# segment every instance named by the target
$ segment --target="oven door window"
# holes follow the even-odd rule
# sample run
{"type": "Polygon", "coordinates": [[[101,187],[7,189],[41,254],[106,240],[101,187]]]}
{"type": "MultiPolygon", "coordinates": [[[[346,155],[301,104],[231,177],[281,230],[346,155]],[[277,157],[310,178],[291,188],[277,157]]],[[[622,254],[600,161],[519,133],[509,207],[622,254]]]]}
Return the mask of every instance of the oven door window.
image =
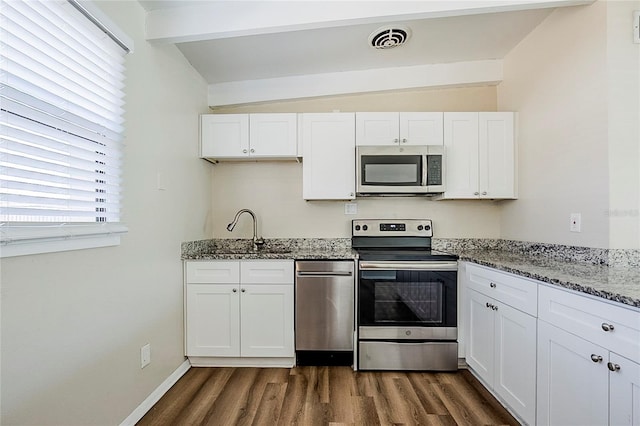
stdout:
{"type": "Polygon", "coordinates": [[[447,327],[456,325],[456,272],[410,271],[360,271],[359,298],[359,324],[367,326],[440,326],[447,327]]]}
{"type": "Polygon", "coordinates": [[[395,156],[385,155],[363,155],[361,158],[361,178],[362,185],[381,186],[420,186],[422,178],[423,157],[420,155],[399,155],[395,156]]]}
{"type": "Polygon", "coordinates": [[[387,282],[381,281],[374,284],[373,317],[375,324],[400,322],[409,324],[442,323],[442,304],[443,282],[387,282]]]}

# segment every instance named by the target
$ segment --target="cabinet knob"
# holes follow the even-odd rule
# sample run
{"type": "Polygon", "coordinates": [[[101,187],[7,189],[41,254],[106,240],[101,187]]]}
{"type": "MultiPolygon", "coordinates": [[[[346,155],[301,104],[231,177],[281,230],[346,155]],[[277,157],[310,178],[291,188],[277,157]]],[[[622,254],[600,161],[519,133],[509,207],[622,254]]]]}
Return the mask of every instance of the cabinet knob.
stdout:
{"type": "Polygon", "coordinates": [[[615,330],[614,329],[614,325],[612,324],[602,323],[601,327],[602,327],[603,330],[607,332],[615,330]]]}
{"type": "Polygon", "coordinates": [[[354,195],[353,191],[352,193],[351,191],[349,194],[350,197],[353,197],[354,195]]]}
{"type": "Polygon", "coordinates": [[[488,302],[486,302],[486,307],[489,308],[491,307],[491,304],[488,302]]]}
{"type": "Polygon", "coordinates": [[[241,292],[245,293],[243,292],[246,292],[246,289],[243,288],[242,287],[241,292]]]}
{"type": "Polygon", "coordinates": [[[492,288],[496,288],[496,284],[492,282],[490,284],[491,289],[492,288]]]}
{"type": "Polygon", "coordinates": [[[232,292],[236,293],[238,291],[236,290],[238,289],[234,288],[233,287],[232,292]]]}
{"type": "Polygon", "coordinates": [[[399,139],[396,138],[396,140],[395,138],[393,142],[396,144],[400,143],[399,142],[399,139]]]}
{"type": "Polygon", "coordinates": [[[607,366],[610,371],[619,371],[620,369],[620,365],[609,362],[608,361],[607,366]]]}
{"type": "Polygon", "coordinates": [[[474,192],[474,195],[479,195],[479,192],[474,192]]]}
{"type": "Polygon", "coordinates": [[[251,149],[250,152],[253,153],[256,151],[253,149],[251,149]]]}
{"type": "Polygon", "coordinates": [[[403,144],[406,144],[407,143],[407,139],[405,138],[403,138],[402,141],[403,144]]]}
{"type": "Polygon", "coordinates": [[[492,306],[492,310],[497,311],[498,310],[498,306],[494,305],[492,306]]]}
{"type": "Polygon", "coordinates": [[[248,152],[247,149],[243,149],[243,151],[242,152],[246,154],[248,152]]]}
{"type": "Polygon", "coordinates": [[[483,195],[487,195],[487,191],[483,191],[482,194],[483,195]]]}
{"type": "Polygon", "coordinates": [[[594,354],[591,354],[591,360],[595,363],[603,362],[601,361],[603,360],[602,356],[594,354]]]}

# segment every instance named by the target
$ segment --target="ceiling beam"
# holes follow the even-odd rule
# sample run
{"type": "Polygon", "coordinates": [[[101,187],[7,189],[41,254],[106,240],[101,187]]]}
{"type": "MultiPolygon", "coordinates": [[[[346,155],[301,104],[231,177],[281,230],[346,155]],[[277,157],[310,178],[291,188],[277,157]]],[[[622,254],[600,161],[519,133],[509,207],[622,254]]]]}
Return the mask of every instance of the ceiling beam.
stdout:
{"type": "Polygon", "coordinates": [[[292,31],[371,23],[382,23],[401,20],[433,18],[544,8],[590,4],[595,0],[460,0],[438,1],[286,1],[229,1],[213,0],[195,4],[189,1],[188,6],[153,10],[147,13],[146,22],[146,38],[150,41],[176,43],[292,31]]]}
{"type": "Polygon", "coordinates": [[[477,61],[377,69],[286,77],[212,84],[208,86],[208,102],[211,107],[263,102],[289,100],[325,96],[423,88],[436,88],[456,86],[491,85],[499,84],[503,77],[503,60],[483,60],[477,61]]]}

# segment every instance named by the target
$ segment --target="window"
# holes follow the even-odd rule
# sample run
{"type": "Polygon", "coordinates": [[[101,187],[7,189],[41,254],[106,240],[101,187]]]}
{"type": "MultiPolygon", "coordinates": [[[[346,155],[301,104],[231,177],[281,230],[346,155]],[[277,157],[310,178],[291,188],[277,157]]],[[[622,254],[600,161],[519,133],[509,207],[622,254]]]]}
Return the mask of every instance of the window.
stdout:
{"type": "Polygon", "coordinates": [[[124,103],[124,62],[130,43],[124,42],[104,25],[105,17],[96,18],[96,10],[90,10],[76,1],[9,1],[2,4],[2,25],[0,73],[0,216],[1,256],[118,244],[120,233],[127,231],[120,222],[121,208],[121,167],[124,103]],[[32,248],[35,241],[40,248],[32,248]]]}

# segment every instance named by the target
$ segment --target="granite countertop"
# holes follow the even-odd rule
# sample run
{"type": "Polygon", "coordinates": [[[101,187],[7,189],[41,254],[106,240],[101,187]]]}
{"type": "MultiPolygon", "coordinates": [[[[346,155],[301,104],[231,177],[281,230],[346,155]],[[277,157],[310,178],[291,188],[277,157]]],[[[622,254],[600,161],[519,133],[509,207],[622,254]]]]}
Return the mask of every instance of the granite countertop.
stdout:
{"type": "Polygon", "coordinates": [[[333,238],[329,239],[313,238],[297,238],[295,239],[266,239],[263,247],[257,251],[253,250],[252,241],[245,239],[218,239],[195,241],[182,244],[182,260],[229,260],[252,259],[303,259],[326,260],[357,259],[357,252],[351,248],[351,238],[333,238]]]}
{"type": "MultiPolygon", "coordinates": [[[[572,247],[522,243],[506,241],[496,243],[489,240],[448,240],[442,239],[437,242],[436,249],[458,255],[461,260],[475,263],[561,287],[592,295],[632,307],[640,308],[640,266],[635,265],[617,266],[608,266],[599,259],[600,254],[589,249],[572,247]],[[565,257],[556,257],[560,253],[565,257]]],[[[351,248],[351,238],[286,238],[284,239],[267,239],[264,246],[258,251],[253,251],[251,239],[215,239],[186,242],[182,244],[182,260],[290,259],[308,259],[321,260],[358,259],[358,253],[351,248]]]]}
{"type": "Polygon", "coordinates": [[[599,297],[634,307],[640,308],[640,267],[634,266],[617,266],[595,265],[587,262],[560,260],[549,257],[510,252],[502,250],[482,250],[463,250],[457,253],[462,261],[468,261],[518,275],[599,297]]]}

